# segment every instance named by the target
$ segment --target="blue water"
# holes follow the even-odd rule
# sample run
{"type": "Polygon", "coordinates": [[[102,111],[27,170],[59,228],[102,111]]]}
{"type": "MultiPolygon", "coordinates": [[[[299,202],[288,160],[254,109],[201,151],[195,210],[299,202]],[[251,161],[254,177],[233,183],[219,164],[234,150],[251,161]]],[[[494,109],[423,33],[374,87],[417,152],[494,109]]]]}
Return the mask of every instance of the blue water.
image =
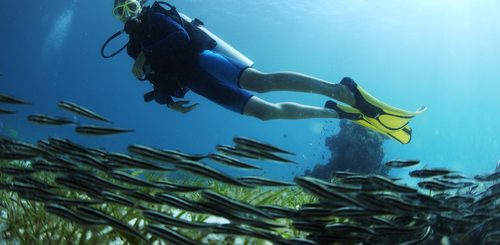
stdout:
{"type": "MultiPolygon", "coordinates": [[[[429,111],[411,121],[414,133],[412,142],[406,146],[390,140],[385,143],[386,160],[394,158],[419,158],[424,166],[453,168],[471,175],[493,170],[500,157],[499,135],[500,105],[498,98],[500,90],[499,74],[500,60],[500,2],[492,0],[476,1],[472,0],[420,1],[319,0],[301,1],[296,0],[250,1],[228,0],[170,0],[180,11],[203,20],[208,28],[254,61],[256,68],[266,72],[287,70],[301,72],[335,82],[346,76],[352,77],[371,93],[388,103],[410,110],[426,105],[429,111]]],[[[125,151],[128,144],[136,143],[197,153],[213,152],[215,144],[230,144],[233,136],[240,135],[264,140],[297,153],[297,167],[264,162],[265,170],[258,172],[231,171],[235,174],[255,174],[275,178],[289,179],[319,163],[324,163],[329,156],[324,145],[324,138],[338,127],[338,120],[314,119],[295,121],[261,121],[233,113],[193,93],[189,93],[186,98],[201,105],[189,114],[182,115],[157,104],[143,102],[142,95],[150,90],[150,84],[136,80],[131,73],[132,60],[124,53],[107,60],[101,58],[99,52],[102,43],[123,25],[111,16],[112,0],[67,0],[33,1],[5,1],[0,9],[0,74],[0,91],[32,101],[34,106],[1,106],[6,109],[17,109],[19,114],[0,117],[3,125],[16,129],[21,139],[34,141],[52,136],[64,137],[85,145],[116,151],[125,151]],[[38,126],[27,122],[26,115],[37,113],[73,117],[69,113],[59,110],[56,105],[61,99],[76,102],[112,119],[115,126],[137,129],[135,133],[108,137],[91,137],[76,135],[71,127],[38,126]]],[[[259,95],[265,99],[275,102],[290,101],[322,106],[326,98],[300,93],[278,92],[259,95]]],[[[114,42],[109,48],[117,48],[127,40],[123,38],[114,42]]],[[[80,122],[95,123],[78,116],[80,122]]]]}

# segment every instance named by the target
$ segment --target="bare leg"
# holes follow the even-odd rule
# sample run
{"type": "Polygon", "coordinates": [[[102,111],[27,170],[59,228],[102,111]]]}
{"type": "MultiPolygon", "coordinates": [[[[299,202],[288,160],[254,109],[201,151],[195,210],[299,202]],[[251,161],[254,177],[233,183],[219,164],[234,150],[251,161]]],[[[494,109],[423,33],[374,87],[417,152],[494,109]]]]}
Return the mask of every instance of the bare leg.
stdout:
{"type": "Polygon", "coordinates": [[[316,78],[302,74],[293,72],[263,73],[253,68],[247,68],[242,74],[239,82],[241,88],[261,93],[273,91],[291,91],[313,93],[320,94],[334,99],[350,105],[353,105],[355,101],[352,94],[348,88],[340,84],[335,84],[316,78]]]}
{"type": "Polygon", "coordinates": [[[247,103],[244,109],[244,115],[252,116],[264,121],[278,119],[287,119],[291,120],[313,118],[338,118],[338,115],[336,111],[319,107],[308,106],[300,104],[288,102],[274,104],[263,100],[256,96],[252,96],[247,103]]]}

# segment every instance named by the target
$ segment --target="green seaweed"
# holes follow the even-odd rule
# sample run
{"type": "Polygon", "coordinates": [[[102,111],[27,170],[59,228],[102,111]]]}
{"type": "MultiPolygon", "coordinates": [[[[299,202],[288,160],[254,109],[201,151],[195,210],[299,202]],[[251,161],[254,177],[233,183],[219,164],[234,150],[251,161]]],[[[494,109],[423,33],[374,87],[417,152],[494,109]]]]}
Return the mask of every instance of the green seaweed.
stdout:
{"type": "MultiPolygon", "coordinates": [[[[23,199],[14,192],[1,190],[0,195],[0,202],[4,205],[0,209],[7,214],[0,218],[0,222],[7,225],[2,233],[7,244],[109,244],[115,241],[119,240],[126,244],[138,244],[142,243],[137,238],[105,225],[91,226],[90,227],[79,225],[45,211],[43,203],[23,199]]],[[[149,181],[166,180],[185,185],[209,187],[214,191],[235,199],[254,205],[274,205],[295,208],[307,203],[317,202],[316,198],[304,192],[299,188],[295,187],[285,188],[243,188],[194,177],[185,178],[180,180],[146,171],[142,172],[134,171],[133,175],[140,175],[149,181]]],[[[142,217],[142,213],[139,209],[113,204],[91,205],[125,224],[135,220],[131,226],[142,234],[147,235],[143,225],[149,222],[142,217]]],[[[237,240],[243,244],[270,244],[267,241],[255,238],[229,235],[218,235],[209,239],[210,231],[182,229],[175,230],[196,241],[203,241],[209,244],[232,244],[237,240]]],[[[164,205],[153,204],[140,201],[141,205],[146,203],[148,208],[159,211],[172,214],[179,218],[187,219],[194,222],[204,222],[211,216],[206,214],[188,212],[164,205]]],[[[293,229],[290,220],[279,219],[276,221],[285,224],[286,228],[276,229],[274,233],[285,238],[291,238],[304,237],[306,233],[293,229]]],[[[88,195],[76,191],[63,189],[54,192],[58,195],[69,198],[88,200],[88,195]]],[[[36,179],[48,184],[56,185],[54,181],[55,175],[50,173],[40,172],[33,175],[36,179]]],[[[180,196],[197,201],[201,198],[199,193],[175,193],[180,196]]],[[[14,166],[27,165],[23,161],[12,162],[2,161],[0,166],[14,166]]],[[[141,191],[152,195],[162,191],[152,188],[144,188],[134,187],[141,191]]],[[[0,183],[7,183],[11,181],[11,177],[0,174],[0,183]]],[[[130,188],[131,185],[107,178],[113,182],[130,188]]],[[[106,178],[106,173],[96,172],[99,176],[106,178]]],[[[155,241],[154,236],[151,241],[155,241]]]]}

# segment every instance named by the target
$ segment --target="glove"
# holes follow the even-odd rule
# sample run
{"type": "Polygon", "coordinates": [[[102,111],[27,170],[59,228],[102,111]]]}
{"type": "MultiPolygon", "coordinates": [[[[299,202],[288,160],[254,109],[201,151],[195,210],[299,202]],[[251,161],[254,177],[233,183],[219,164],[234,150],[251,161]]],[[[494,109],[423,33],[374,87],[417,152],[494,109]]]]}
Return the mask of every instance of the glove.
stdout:
{"type": "Polygon", "coordinates": [[[150,91],[150,92],[144,94],[144,100],[145,102],[149,102],[155,99],[155,93],[154,91],[150,91]]]}
{"type": "Polygon", "coordinates": [[[187,101],[182,100],[178,101],[172,102],[166,105],[173,110],[179,112],[183,114],[185,114],[195,109],[199,104],[197,103],[187,106],[184,106],[190,103],[190,101],[187,101]]]}

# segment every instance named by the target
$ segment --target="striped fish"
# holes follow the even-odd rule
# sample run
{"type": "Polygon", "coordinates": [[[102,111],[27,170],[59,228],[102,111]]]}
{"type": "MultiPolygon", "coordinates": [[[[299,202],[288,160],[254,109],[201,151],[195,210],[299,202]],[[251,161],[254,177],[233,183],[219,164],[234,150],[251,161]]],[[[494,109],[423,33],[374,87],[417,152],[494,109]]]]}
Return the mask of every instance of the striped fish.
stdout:
{"type": "Polygon", "coordinates": [[[107,153],[105,157],[110,161],[114,162],[124,167],[129,168],[138,168],[146,170],[167,171],[175,171],[175,168],[170,166],[164,165],[161,166],[157,164],[135,157],[120,153],[107,153]]]}
{"type": "Polygon", "coordinates": [[[100,195],[102,196],[104,200],[110,202],[118,204],[125,206],[131,207],[133,208],[137,206],[134,201],[133,201],[128,198],[112,192],[106,191],[101,191],[100,195]]]}
{"type": "Polygon", "coordinates": [[[70,209],[60,205],[51,203],[48,203],[44,206],[46,211],[50,213],[58,216],[65,219],[69,220],[69,221],[83,225],[101,225],[106,224],[108,223],[103,220],[99,219],[92,219],[80,216],[70,209]]]}
{"type": "Polygon", "coordinates": [[[131,153],[138,156],[150,159],[152,159],[164,162],[170,163],[174,163],[180,160],[179,156],[172,155],[162,151],[162,150],[151,147],[146,146],[142,145],[134,144],[128,146],[127,150],[131,153]]]}
{"type": "Polygon", "coordinates": [[[385,163],[386,166],[394,168],[402,168],[407,167],[414,166],[420,163],[420,160],[408,160],[394,159],[396,160],[391,160],[385,163]]]}
{"type": "Polygon", "coordinates": [[[164,225],[172,226],[181,228],[196,229],[201,229],[212,228],[218,224],[202,223],[188,221],[170,216],[153,210],[143,210],[142,213],[144,217],[152,221],[160,223],[164,225]]]}
{"type": "Polygon", "coordinates": [[[177,157],[186,159],[194,161],[198,161],[208,156],[200,154],[190,154],[174,150],[164,149],[165,150],[160,150],[164,153],[170,155],[177,156],[177,157]]]}
{"type": "Polygon", "coordinates": [[[234,158],[218,153],[213,153],[208,155],[208,158],[216,162],[230,166],[235,167],[249,169],[262,169],[260,167],[246,163],[234,158]]]}
{"type": "Polygon", "coordinates": [[[245,183],[250,185],[261,186],[293,186],[296,184],[285,182],[268,179],[262,177],[252,176],[244,176],[242,177],[238,177],[237,179],[245,183]]]}
{"type": "Polygon", "coordinates": [[[154,183],[160,185],[162,189],[172,192],[194,192],[203,190],[207,189],[207,187],[199,186],[190,186],[172,183],[164,180],[160,180],[158,181],[154,181],[154,183]]]}
{"type": "Polygon", "coordinates": [[[49,144],[55,148],[62,152],[78,152],[88,154],[89,152],[86,147],[75,143],[67,139],[60,138],[56,137],[50,137],[48,140],[49,144]]]}
{"type": "Polygon", "coordinates": [[[412,177],[422,178],[435,177],[433,176],[447,175],[451,173],[453,173],[454,172],[446,169],[437,168],[433,168],[435,169],[424,169],[412,171],[408,174],[412,177]]]}
{"type": "Polygon", "coordinates": [[[0,103],[17,104],[28,105],[30,105],[33,104],[22,99],[12,96],[0,93],[0,103]]]}
{"type": "Polygon", "coordinates": [[[166,244],[198,245],[199,243],[175,231],[160,225],[153,224],[149,224],[147,225],[146,226],[146,230],[153,235],[158,237],[166,241],[168,243],[166,244]]]}
{"type": "Polygon", "coordinates": [[[32,114],[27,117],[27,120],[33,123],[44,125],[59,125],[74,124],[76,123],[72,120],[67,118],[60,117],[56,117],[43,114],[32,114]]]}
{"type": "Polygon", "coordinates": [[[250,205],[242,202],[209,190],[204,190],[206,191],[201,192],[201,196],[205,199],[222,207],[226,207],[228,211],[231,210],[246,213],[255,215],[261,217],[272,219],[272,216],[268,214],[264,211],[250,205]]]}
{"type": "Polygon", "coordinates": [[[236,150],[236,151],[247,154],[257,156],[258,158],[256,159],[265,160],[270,160],[278,162],[289,163],[295,163],[294,161],[284,158],[273,153],[253,148],[250,148],[246,146],[241,147],[237,145],[236,150]]]}
{"type": "Polygon", "coordinates": [[[60,108],[67,111],[86,117],[92,119],[105,122],[112,123],[110,120],[86,108],[82,106],[72,102],[66,101],[61,101],[56,105],[60,108]]]}
{"type": "Polygon", "coordinates": [[[244,137],[233,137],[233,142],[238,145],[250,148],[256,149],[260,151],[274,152],[278,153],[282,153],[286,154],[295,155],[295,154],[272,145],[255,139],[252,139],[244,137]]]}
{"type": "Polygon", "coordinates": [[[96,209],[90,207],[80,206],[81,207],[77,207],[77,212],[84,215],[88,217],[94,217],[92,218],[103,220],[107,222],[112,227],[128,234],[142,240],[146,242],[146,244],[150,244],[150,242],[145,236],[141,234],[132,227],[130,225],[123,223],[109,215],[106,214],[96,209]]]}
{"type": "Polygon", "coordinates": [[[36,145],[27,142],[16,140],[6,139],[2,139],[0,143],[5,145],[9,145],[15,149],[15,151],[31,153],[36,154],[41,154],[45,155],[49,154],[36,145]]]}
{"type": "Polygon", "coordinates": [[[128,174],[127,173],[122,171],[114,170],[109,173],[110,176],[115,179],[130,184],[138,186],[154,188],[158,188],[161,189],[161,186],[138,177],[128,174]]]}
{"type": "Polygon", "coordinates": [[[0,152],[0,160],[28,160],[37,157],[37,155],[32,153],[19,152],[1,151],[0,152]]]}
{"type": "Polygon", "coordinates": [[[208,178],[211,178],[222,182],[239,186],[248,187],[252,187],[245,183],[217,170],[202,163],[188,160],[182,160],[174,164],[177,168],[189,172],[193,174],[208,178]]]}
{"type": "Polygon", "coordinates": [[[162,203],[153,196],[149,195],[149,194],[138,191],[129,191],[127,192],[122,192],[122,194],[128,197],[134,198],[138,200],[139,200],[156,204],[160,204],[162,203]]]}
{"type": "Polygon", "coordinates": [[[202,209],[197,202],[195,202],[189,199],[180,197],[166,193],[155,193],[155,198],[163,203],[165,203],[170,206],[184,210],[189,211],[195,212],[199,212],[203,211],[202,209]]]}
{"type": "Polygon", "coordinates": [[[133,132],[136,130],[123,128],[106,127],[94,125],[80,125],[75,128],[75,132],[79,134],[87,135],[100,136],[117,134],[122,133],[126,133],[133,132]]]}
{"type": "Polygon", "coordinates": [[[0,108],[0,114],[14,114],[18,111],[13,111],[0,108]]]}

